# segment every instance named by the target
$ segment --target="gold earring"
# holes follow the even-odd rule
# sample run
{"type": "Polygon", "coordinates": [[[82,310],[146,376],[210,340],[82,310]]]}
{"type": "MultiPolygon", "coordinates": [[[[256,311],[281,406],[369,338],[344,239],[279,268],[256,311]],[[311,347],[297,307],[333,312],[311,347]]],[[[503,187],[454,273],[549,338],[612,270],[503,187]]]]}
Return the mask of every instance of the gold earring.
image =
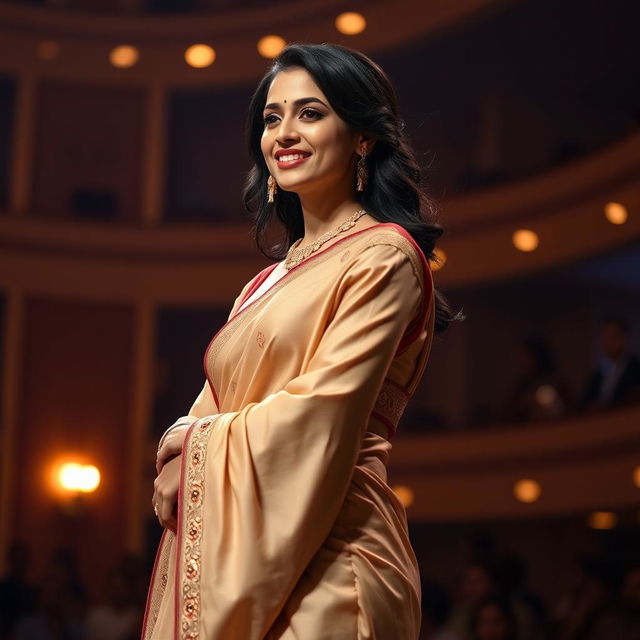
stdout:
{"type": "Polygon", "coordinates": [[[357,191],[363,191],[363,190],[368,178],[368,175],[365,161],[366,153],[366,149],[365,151],[358,161],[357,166],[357,191]]]}
{"type": "Polygon", "coordinates": [[[267,181],[268,189],[268,202],[273,204],[274,200],[274,196],[276,192],[276,182],[272,175],[269,175],[269,177],[267,181]]]}

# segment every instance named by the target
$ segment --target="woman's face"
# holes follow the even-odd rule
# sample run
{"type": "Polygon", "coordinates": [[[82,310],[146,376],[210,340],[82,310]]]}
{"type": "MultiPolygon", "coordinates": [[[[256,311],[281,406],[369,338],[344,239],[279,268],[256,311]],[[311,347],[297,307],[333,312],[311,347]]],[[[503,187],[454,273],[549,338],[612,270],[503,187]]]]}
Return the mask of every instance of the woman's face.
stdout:
{"type": "Polygon", "coordinates": [[[355,154],[359,136],[349,130],[348,126],[332,109],[326,97],[306,70],[298,67],[277,73],[270,86],[263,114],[265,120],[261,143],[261,147],[268,169],[280,188],[300,194],[339,188],[349,189],[351,184],[355,185],[355,163],[358,158],[355,154]],[[307,160],[287,166],[276,159],[276,152],[287,149],[296,149],[308,154],[307,160]],[[300,99],[314,98],[298,103],[300,99]]]}

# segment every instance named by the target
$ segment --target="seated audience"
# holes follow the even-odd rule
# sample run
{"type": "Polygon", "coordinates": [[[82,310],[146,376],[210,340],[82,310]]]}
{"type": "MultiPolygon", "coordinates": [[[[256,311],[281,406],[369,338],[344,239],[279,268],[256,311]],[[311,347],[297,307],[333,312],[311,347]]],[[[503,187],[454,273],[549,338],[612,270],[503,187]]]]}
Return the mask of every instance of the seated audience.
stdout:
{"type": "Polygon", "coordinates": [[[509,422],[528,422],[563,417],[571,400],[566,381],[558,372],[551,349],[546,341],[539,337],[531,337],[521,341],[517,357],[517,370],[514,383],[502,413],[502,420],[509,422]]]}
{"type": "Polygon", "coordinates": [[[578,410],[588,412],[600,410],[640,401],[640,358],[630,350],[630,336],[631,330],[629,322],[620,316],[608,315],[601,322],[601,336],[603,351],[603,357],[591,373],[587,381],[578,405],[578,410]]]}

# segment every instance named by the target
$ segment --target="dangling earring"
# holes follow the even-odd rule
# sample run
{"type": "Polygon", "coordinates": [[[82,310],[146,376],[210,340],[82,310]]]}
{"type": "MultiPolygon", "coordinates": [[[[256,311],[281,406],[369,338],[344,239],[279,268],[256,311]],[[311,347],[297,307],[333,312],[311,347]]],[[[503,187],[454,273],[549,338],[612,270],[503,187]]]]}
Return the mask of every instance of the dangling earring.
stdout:
{"type": "Polygon", "coordinates": [[[269,175],[269,177],[267,181],[268,189],[268,202],[273,204],[274,200],[274,196],[276,192],[276,182],[272,175],[269,175]]]}
{"type": "Polygon", "coordinates": [[[357,166],[357,191],[363,191],[364,186],[367,182],[368,176],[365,160],[366,154],[366,149],[363,154],[358,161],[357,166]]]}

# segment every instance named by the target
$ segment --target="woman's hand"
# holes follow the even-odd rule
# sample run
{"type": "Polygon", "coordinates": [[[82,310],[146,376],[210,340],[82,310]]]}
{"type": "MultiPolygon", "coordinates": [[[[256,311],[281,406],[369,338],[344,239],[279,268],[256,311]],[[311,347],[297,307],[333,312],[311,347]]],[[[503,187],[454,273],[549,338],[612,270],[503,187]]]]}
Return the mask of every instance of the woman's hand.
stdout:
{"type": "Polygon", "coordinates": [[[166,437],[162,445],[158,450],[156,462],[156,470],[159,475],[165,463],[170,457],[181,454],[185,437],[187,432],[191,425],[190,423],[173,428],[166,437]]]}
{"type": "Polygon", "coordinates": [[[176,535],[177,521],[176,505],[180,478],[181,455],[178,455],[165,462],[159,474],[154,481],[154,491],[152,502],[155,511],[159,521],[162,526],[169,529],[176,535]]]}

